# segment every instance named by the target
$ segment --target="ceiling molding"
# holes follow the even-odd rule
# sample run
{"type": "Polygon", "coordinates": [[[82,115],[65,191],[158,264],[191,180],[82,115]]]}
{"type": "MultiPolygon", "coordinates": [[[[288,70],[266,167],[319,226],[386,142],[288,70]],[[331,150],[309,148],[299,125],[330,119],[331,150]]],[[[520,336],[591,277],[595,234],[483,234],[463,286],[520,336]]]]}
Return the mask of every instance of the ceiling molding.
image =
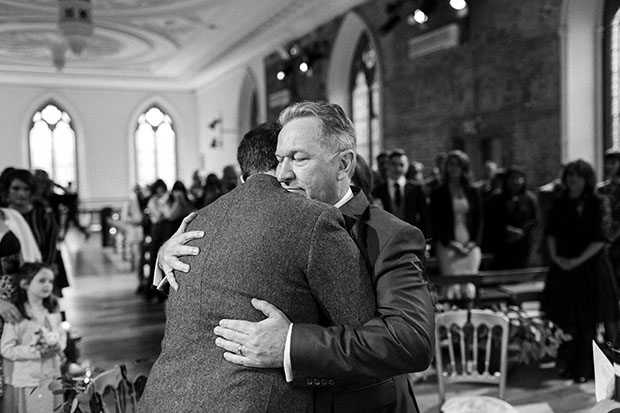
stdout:
{"type": "Polygon", "coordinates": [[[216,77],[259,56],[263,56],[367,0],[93,0],[93,18],[95,29],[82,54],[77,56],[68,51],[65,55],[65,67],[59,72],[52,64],[53,49],[65,42],[57,27],[57,0],[0,0],[0,84],[75,85],[101,87],[180,89],[197,88],[216,77]]]}

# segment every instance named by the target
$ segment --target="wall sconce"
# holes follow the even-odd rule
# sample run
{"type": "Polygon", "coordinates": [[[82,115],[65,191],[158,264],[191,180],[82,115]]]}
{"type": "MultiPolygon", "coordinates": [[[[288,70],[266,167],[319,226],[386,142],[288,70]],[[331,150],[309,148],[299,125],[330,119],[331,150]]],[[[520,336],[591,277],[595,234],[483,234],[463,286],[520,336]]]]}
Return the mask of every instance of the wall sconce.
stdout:
{"type": "Polygon", "coordinates": [[[210,145],[211,148],[220,148],[224,146],[223,134],[227,133],[236,135],[238,133],[237,129],[227,129],[223,127],[223,119],[221,116],[211,121],[208,125],[209,129],[216,130],[215,136],[212,139],[210,145]]]}
{"type": "Polygon", "coordinates": [[[208,127],[211,129],[215,129],[215,128],[218,124],[222,122],[222,117],[214,119],[212,122],[209,123],[208,127]]]}

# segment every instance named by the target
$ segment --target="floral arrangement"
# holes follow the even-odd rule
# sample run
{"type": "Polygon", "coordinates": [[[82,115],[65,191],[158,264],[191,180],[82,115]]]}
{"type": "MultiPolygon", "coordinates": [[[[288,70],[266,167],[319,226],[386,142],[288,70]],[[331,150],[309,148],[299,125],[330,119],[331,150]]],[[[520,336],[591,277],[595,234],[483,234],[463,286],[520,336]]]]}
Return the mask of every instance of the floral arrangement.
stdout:
{"type": "Polygon", "coordinates": [[[512,306],[498,309],[498,311],[502,312],[510,319],[509,348],[513,353],[512,359],[519,363],[528,364],[548,359],[553,360],[556,358],[558,349],[561,344],[572,339],[570,335],[563,332],[561,328],[551,321],[543,317],[539,314],[531,314],[524,311],[517,307],[512,306]]]}

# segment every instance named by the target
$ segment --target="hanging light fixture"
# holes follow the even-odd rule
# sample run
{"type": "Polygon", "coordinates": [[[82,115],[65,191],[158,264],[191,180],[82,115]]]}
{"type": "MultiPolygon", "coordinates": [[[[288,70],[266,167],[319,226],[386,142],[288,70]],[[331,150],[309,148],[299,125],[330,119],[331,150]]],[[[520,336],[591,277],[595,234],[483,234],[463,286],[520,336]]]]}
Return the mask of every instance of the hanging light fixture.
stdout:
{"type": "Polygon", "coordinates": [[[59,6],[59,18],[58,25],[61,32],[66,39],[72,52],[78,55],[82,52],[87,42],[88,38],[92,35],[94,26],[92,20],[92,5],[90,0],[58,0],[59,6]]]}

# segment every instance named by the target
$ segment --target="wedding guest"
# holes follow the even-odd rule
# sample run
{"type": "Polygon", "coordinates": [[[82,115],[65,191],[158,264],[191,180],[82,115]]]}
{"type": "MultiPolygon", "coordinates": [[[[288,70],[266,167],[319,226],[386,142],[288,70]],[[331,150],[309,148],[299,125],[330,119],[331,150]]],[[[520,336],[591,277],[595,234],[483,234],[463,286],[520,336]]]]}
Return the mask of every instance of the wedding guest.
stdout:
{"type": "Polygon", "coordinates": [[[388,154],[386,151],[383,151],[376,156],[377,167],[375,172],[374,183],[375,187],[373,187],[373,191],[378,186],[382,185],[386,181],[387,177],[388,163],[389,163],[388,154]]]}
{"type": "MultiPolygon", "coordinates": [[[[150,285],[152,282],[156,260],[156,255],[159,248],[165,240],[166,234],[166,211],[168,210],[167,201],[167,184],[161,179],[157,179],[151,186],[152,194],[148,201],[146,210],[150,221],[150,230],[149,234],[151,239],[150,243],[148,247],[150,253],[149,266],[149,276],[146,285],[150,285]]],[[[151,289],[144,289],[145,299],[149,300],[155,297],[162,299],[163,297],[151,289]]]]}
{"type": "Polygon", "coordinates": [[[388,162],[387,180],[381,185],[376,188],[373,193],[374,198],[380,200],[384,209],[397,217],[421,230],[423,234],[428,235],[428,207],[425,194],[421,184],[419,182],[407,180],[405,176],[409,166],[408,156],[401,149],[391,151],[388,157],[389,163],[388,162]]]}
{"type": "Polygon", "coordinates": [[[0,343],[0,351],[6,376],[2,404],[4,412],[26,413],[51,412],[62,403],[62,396],[53,394],[48,387],[50,382],[60,375],[60,354],[66,346],[67,335],[60,326],[61,320],[58,301],[53,295],[54,273],[50,268],[38,263],[27,263],[20,270],[16,303],[22,317],[21,322],[13,324],[5,322],[0,343]]]}
{"type": "Polygon", "coordinates": [[[538,202],[536,196],[527,189],[526,173],[517,167],[511,167],[506,171],[502,190],[493,194],[490,199],[488,208],[485,212],[488,219],[485,223],[485,228],[489,227],[490,243],[490,249],[493,255],[493,268],[501,269],[521,268],[527,266],[532,250],[534,231],[539,220],[538,202]]]}
{"type": "Polygon", "coordinates": [[[225,194],[233,190],[239,183],[239,175],[235,166],[231,165],[227,165],[229,166],[224,167],[221,181],[221,185],[222,193],[225,194]]]}
{"type": "MultiPolygon", "coordinates": [[[[21,321],[21,315],[14,303],[16,299],[18,285],[17,278],[18,269],[24,261],[24,257],[33,261],[41,259],[39,250],[27,224],[21,215],[16,211],[6,208],[0,208],[0,318],[0,336],[5,322],[14,323],[21,321]],[[22,242],[25,247],[22,249],[22,242]]],[[[4,372],[0,364],[0,398],[3,394],[4,372]]]]}
{"type": "Polygon", "coordinates": [[[8,187],[8,176],[11,175],[16,168],[12,167],[6,167],[0,174],[0,207],[4,207],[8,204],[6,198],[7,194],[5,188],[8,187]]]}
{"type": "Polygon", "coordinates": [[[188,190],[188,197],[196,209],[200,209],[204,206],[205,190],[203,180],[199,170],[195,170],[192,176],[192,183],[188,190]]]}
{"type": "Polygon", "coordinates": [[[173,186],[168,196],[167,205],[164,215],[166,220],[164,234],[164,241],[168,239],[179,227],[184,217],[196,209],[189,199],[187,191],[184,184],[180,181],[176,181],[173,186]]]}
{"type": "Polygon", "coordinates": [[[563,192],[555,200],[549,214],[546,231],[549,255],[551,262],[543,296],[542,307],[548,318],[559,325],[564,331],[572,336],[572,340],[563,344],[558,354],[558,365],[562,373],[579,382],[583,382],[591,378],[593,373],[592,342],[595,338],[598,323],[612,323],[618,320],[619,315],[617,287],[607,252],[608,234],[610,215],[608,199],[595,193],[596,178],[592,165],[582,160],[567,163],[562,174],[563,192]]]}
{"type": "Polygon", "coordinates": [[[221,180],[214,174],[212,173],[207,176],[205,184],[205,189],[204,200],[205,198],[204,206],[206,206],[218,199],[222,194],[221,180]]]}
{"type": "Polygon", "coordinates": [[[611,224],[609,238],[611,244],[609,248],[610,259],[613,265],[617,282],[620,282],[620,149],[611,149],[606,151],[605,156],[605,169],[607,178],[598,188],[598,192],[608,198],[611,210],[611,224]]]}
{"type": "Polygon", "coordinates": [[[430,194],[435,189],[442,185],[445,169],[446,153],[438,153],[435,157],[435,165],[432,170],[431,175],[424,183],[427,190],[430,194]]]}
{"type": "Polygon", "coordinates": [[[424,165],[420,162],[416,161],[412,161],[409,166],[406,172],[405,176],[407,180],[411,181],[415,181],[422,184],[424,181],[424,165]]]}
{"type": "MultiPolygon", "coordinates": [[[[482,215],[481,200],[478,192],[471,184],[471,178],[469,158],[465,153],[459,150],[452,150],[446,157],[444,174],[441,185],[432,191],[430,205],[433,234],[436,244],[436,252],[441,275],[458,275],[473,274],[478,271],[481,259],[480,243],[482,234],[482,215]]],[[[475,290],[473,285],[468,284],[461,287],[457,285],[450,287],[447,293],[450,298],[474,297],[475,290]]]]}
{"type": "Polygon", "coordinates": [[[62,296],[62,289],[69,285],[65,268],[61,255],[57,248],[58,226],[52,210],[41,203],[32,200],[32,193],[34,186],[33,176],[29,171],[22,169],[17,169],[8,176],[6,188],[8,207],[15,210],[21,214],[27,222],[40,250],[43,263],[53,269],[55,276],[55,292],[56,296],[62,296]]]}

